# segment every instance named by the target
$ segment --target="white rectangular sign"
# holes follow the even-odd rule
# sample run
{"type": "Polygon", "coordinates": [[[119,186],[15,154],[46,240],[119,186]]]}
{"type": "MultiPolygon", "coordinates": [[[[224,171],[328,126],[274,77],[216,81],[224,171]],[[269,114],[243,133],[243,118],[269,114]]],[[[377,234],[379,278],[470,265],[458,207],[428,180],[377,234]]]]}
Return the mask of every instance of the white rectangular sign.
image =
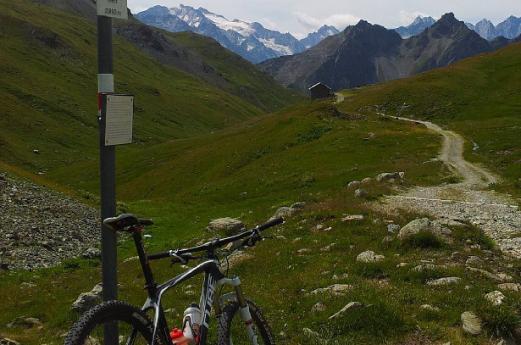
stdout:
{"type": "Polygon", "coordinates": [[[97,13],[99,16],[103,16],[122,19],[128,19],[127,4],[127,0],[97,0],[97,13]]]}
{"type": "Polygon", "coordinates": [[[132,143],[133,110],[134,108],[134,97],[126,95],[107,95],[106,102],[105,141],[105,146],[110,146],[128,144],[132,143]]]}

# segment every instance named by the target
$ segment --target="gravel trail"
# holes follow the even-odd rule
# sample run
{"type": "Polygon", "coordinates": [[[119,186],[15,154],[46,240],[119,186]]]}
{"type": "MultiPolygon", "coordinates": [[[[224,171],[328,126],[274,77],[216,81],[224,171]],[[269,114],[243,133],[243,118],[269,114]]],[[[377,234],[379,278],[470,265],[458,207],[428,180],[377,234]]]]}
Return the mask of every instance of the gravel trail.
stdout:
{"type": "Polygon", "coordinates": [[[460,224],[463,222],[470,223],[480,228],[497,243],[501,251],[521,259],[521,213],[518,206],[509,196],[500,194],[488,189],[490,185],[498,182],[499,178],[484,168],[464,160],[464,140],[459,134],[443,129],[437,125],[430,122],[399,117],[382,115],[393,119],[418,123],[443,136],[443,144],[438,159],[446,164],[451,170],[462,178],[462,182],[455,184],[448,184],[432,187],[416,187],[397,195],[383,198],[381,207],[388,213],[393,213],[400,209],[429,215],[448,225],[460,224]]]}

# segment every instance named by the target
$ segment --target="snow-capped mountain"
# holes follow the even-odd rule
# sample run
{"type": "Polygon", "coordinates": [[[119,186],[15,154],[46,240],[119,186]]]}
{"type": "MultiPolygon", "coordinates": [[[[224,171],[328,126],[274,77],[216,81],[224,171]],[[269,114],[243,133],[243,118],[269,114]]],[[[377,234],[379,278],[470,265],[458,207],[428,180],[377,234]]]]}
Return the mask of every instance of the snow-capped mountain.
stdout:
{"type": "Polygon", "coordinates": [[[304,46],[307,49],[313,47],[319,43],[326,38],[337,34],[341,32],[333,26],[324,25],[315,32],[311,33],[306,37],[300,41],[304,46]]]}
{"type": "Polygon", "coordinates": [[[235,19],[231,20],[202,8],[197,8],[181,5],[179,7],[169,8],[162,6],[156,6],[137,14],[135,17],[146,24],[174,32],[185,31],[191,31],[214,38],[223,46],[244,57],[255,64],[272,58],[299,53],[317,44],[326,37],[338,33],[337,28],[326,26],[321,28],[316,32],[309,35],[304,40],[299,40],[289,33],[281,33],[277,31],[267,29],[257,22],[251,23],[235,19]]]}
{"type": "Polygon", "coordinates": [[[418,16],[410,25],[397,28],[394,30],[397,32],[405,39],[410,37],[415,36],[421,33],[426,29],[432,26],[436,21],[433,17],[426,17],[418,16]]]}

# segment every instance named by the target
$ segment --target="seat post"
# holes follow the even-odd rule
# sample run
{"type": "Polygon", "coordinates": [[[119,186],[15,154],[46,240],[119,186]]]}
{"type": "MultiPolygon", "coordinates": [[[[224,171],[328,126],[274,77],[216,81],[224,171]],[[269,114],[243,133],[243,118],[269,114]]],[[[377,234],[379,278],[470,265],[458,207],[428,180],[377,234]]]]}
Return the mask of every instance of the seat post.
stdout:
{"type": "Polygon", "coordinates": [[[155,297],[157,290],[157,285],[153,277],[153,274],[144,248],[143,239],[140,231],[136,231],[132,234],[135,244],[144,276],[146,284],[145,286],[148,292],[150,297],[155,297]]]}

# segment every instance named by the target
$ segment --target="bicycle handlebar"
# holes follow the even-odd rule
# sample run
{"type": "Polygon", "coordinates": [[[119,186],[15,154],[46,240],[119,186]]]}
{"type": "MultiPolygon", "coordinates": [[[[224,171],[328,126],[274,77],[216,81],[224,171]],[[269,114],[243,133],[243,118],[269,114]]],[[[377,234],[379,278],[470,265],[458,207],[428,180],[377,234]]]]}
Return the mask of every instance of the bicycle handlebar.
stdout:
{"type": "Polygon", "coordinates": [[[215,239],[195,247],[168,251],[154,254],[147,255],[148,260],[157,260],[172,257],[179,257],[178,261],[181,262],[181,259],[189,260],[190,259],[194,259],[192,253],[212,251],[233,242],[252,237],[254,235],[266,230],[267,229],[284,223],[284,219],[280,217],[271,220],[264,224],[256,227],[252,229],[233,236],[220,239],[215,239]]]}

